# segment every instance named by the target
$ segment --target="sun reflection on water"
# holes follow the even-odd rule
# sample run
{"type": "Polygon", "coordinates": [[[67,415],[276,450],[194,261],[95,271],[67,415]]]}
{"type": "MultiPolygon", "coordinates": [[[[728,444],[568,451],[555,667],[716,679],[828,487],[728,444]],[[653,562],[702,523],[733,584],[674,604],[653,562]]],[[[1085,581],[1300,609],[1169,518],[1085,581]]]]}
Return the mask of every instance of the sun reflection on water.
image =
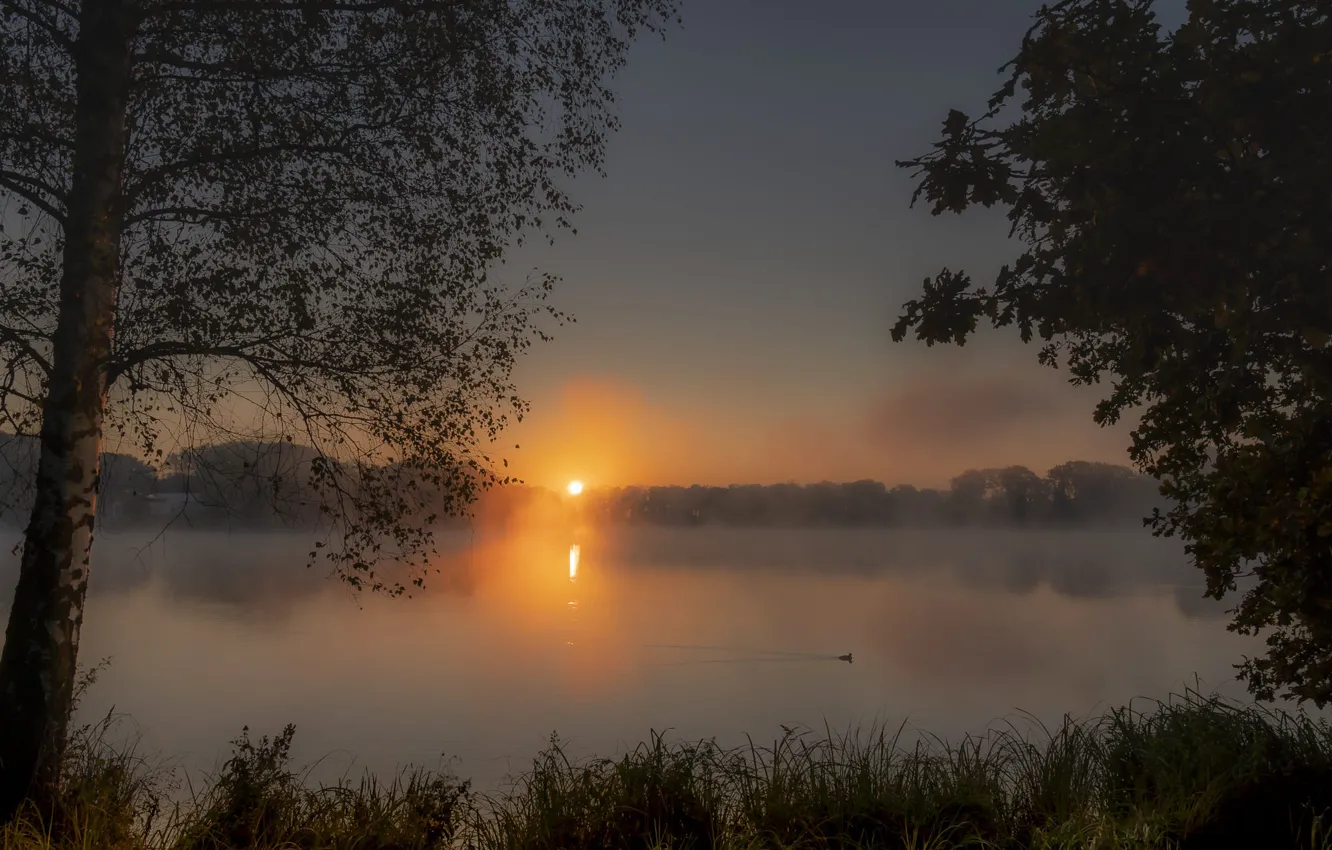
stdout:
{"type": "MultiPolygon", "coordinates": [[[[543,653],[558,650],[559,658],[550,674],[558,678],[560,687],[581,698],[602,693],[637,663],[637,649],[614,636],[626,633],[619,600],[624,586],[612,562],[605,557],[605,543],[594,529],[560,529],[521,530],[479,541],[465,556],[467,568],[475,575],[475,592],[466,602],[438,595],[439,605],[470,606],[495,627],[489,638],[514,658],[544,657],[543,653]]],[[[496,676],[507,675],[505,665],[496,665],[496,676]]]]}
{"type": "MultiPolygon", "coordinates": [[[[576,583],[581,552],[579,544],[571,544],[569,550],[569,580],[571,584],[576,583]]],[[[577,620],[578,604],[576,599],[571,599],[567,604],[572,619],[570,625],[577,628],[577,620]]],[[[575,641],[567,639],[566,644],[572,646],[575,641]]]]}

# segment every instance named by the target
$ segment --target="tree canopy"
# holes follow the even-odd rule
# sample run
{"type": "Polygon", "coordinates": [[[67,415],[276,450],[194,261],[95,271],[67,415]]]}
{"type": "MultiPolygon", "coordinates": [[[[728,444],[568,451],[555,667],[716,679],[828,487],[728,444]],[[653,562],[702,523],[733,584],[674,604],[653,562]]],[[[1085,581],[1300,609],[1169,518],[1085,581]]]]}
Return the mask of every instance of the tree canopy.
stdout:
{"type": "Polygon", "coordinates": [[[1021,253],[981,287],[964,272],[943,268],[904,309],[892,332],[896,341],[911,333],[928,344],[966,341],[985,319],[996,327],[1015,327],[1024,342],[1039,341],[1039,362],[1068,369],[1073,383],[1109,382],[1095,421],[1112,424],[1129,411],[1142,414],[1129,451],[1134,462],[1159,480],[1173,507],[1149,520],[1158,534],[1181,536],[1216,599],[1236,590],[1236,579],[1250,573],[1255,580],[1234,607],[1231,630],[1266,636],[1266,654],[1244,660],[1239,673],[1258,697],[1287,696],[1323,705],[1332,699],[1332,277],[1332,9],[1322,0],[1189,0],[1187,22],[1169,31],[1158,22],[1154,0],[1066,0],[1041,9],[1005,73],[1005,81],[978,118],[950,110],[933,151],[897,165],[915,170],[920,181],[912,201],[927,200],[935,215],[981,206],[1004,206],[1021,253]]]}
{"type": "Polygon", "coordinates": [[[145,458],[184,457],[251,476],[254,471],[228,454],[191,451],[201,445],[301,440],[314,455],[263,468],[295,470],[318,495],[318,510],[337,531],[324,553],[353,585],[403,591],[374,572],[382,558],[423,566],[430,549],[430,512],[459,513],[504,467],[487,452],[510,420],[527,409],[510,378],[515,359],[565,317],[546,302],[553,280],[539,275],[514,284],[498,268],[506,250],[529,235],[569,227],[576,208],[565,183],[574,173],[600,168],[615,118],[609,81],[636,35],[664,29],[678,13],[673,0],[0,0],[0,431],[39,438],[29,523],[0,666],[0,818],[14,812],[24,798],[50,798],[59,776],[89,572],[106,433],[145,458]]]}
{"type": "MultiPolygon", "coordinates": [[[[404,463],[450,481],[451,511],[461,510],[500,462],[483,450],[525,406],[508,377],[515,358],[563,317],[546,302],[552,279],[496,274],[505,249],[532,233],[570,226],[574,206],[563,180],[584,169],[599,169],[615,119],[607,77],[621,66],[630,40],[642,30],[659,30],[675,13],[675,1],[419,0],[404,3],[254,2],[145,0],[122,4],[120,32],[97,33],[97,39],[127,38],[130,47],[114,342],[106,365],[108,433],[123,436],[126,449],[157,457],[196,443],[252,435],[297,437],[339,464],[315,465],[330,516],[355,509],[371,534],[351,537],[341,565],[354,577],[368,550],[414,503],[378,477],[383,464],[404,463]],[[387,504],[382,513],[346,503],[354,492],[387,504]]],[[[80,5],[40,0],[8,0],[0,5],[0,310],[0,429],[35,433],[50,365],[74,172],[79,63],[94,47],[80,5]]]]}

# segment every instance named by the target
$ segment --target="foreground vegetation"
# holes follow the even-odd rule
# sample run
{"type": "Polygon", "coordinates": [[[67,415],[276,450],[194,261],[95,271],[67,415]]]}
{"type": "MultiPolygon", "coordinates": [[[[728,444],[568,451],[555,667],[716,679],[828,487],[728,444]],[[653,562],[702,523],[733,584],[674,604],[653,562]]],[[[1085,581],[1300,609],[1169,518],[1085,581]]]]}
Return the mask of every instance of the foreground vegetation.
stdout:
{"type": "Polygon", "coordinates": [[[556,741],[503,793],[483,796],[452,776],[415,771],[387,783],[372,778],[315,788],[288,764],[293,727],[254,742],[246,731],[234,744],[233,755],[205,788],[181,787],[176,773],[129,750],[106,745],[113,720],[81,730],[66,759],[63,797],[53,811],[28,810],[0,832],[1,850],[92,848],[370,850],[598,848],[957,848],[1332,848],[1332,729],[1324,720],[1233,703],[1192,691],[1167,701],[1126,706],[1089,721],[1068,719],[1052,730],[1035,723],[1009,723],[955,744],[929,739],[907,746],[898,732],[884,728],[844,734],[788,730],[775,742],[728,750],[712,742],[671,744],[661,734],[619,759],[571,760],[556,741]]]}

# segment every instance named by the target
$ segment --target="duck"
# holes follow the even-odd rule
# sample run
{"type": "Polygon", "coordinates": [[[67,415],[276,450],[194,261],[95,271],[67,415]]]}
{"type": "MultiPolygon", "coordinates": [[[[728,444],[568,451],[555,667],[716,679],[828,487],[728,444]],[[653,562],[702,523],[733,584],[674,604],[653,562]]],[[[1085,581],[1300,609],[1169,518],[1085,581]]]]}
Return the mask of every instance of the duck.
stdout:
{"type": "Polygon", "coordinates": [[[851,652],[837,657],[837,660],[844,661],[851,664],[853,660],[851,652]]]}

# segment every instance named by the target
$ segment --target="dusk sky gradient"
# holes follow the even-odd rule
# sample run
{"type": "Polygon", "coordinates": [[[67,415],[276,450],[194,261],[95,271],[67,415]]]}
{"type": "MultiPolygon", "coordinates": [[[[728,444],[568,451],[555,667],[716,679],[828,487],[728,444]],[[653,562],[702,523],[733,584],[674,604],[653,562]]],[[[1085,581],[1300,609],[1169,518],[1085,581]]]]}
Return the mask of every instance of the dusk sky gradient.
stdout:
{"type": "Polygon", "coordinates": [[[518,369],[519,387],[534,409],[503,445],[516,471],[533,483],[556,487],[575,477],[597,485],[876,479],[935,486],[967,467],[1022,463],[1040,471],[1069,458],[1126,462],[1127,427],[1103,431],[1090,421],[1097,390],[1067,387],[1065,375],[1041,367],[1011,333],[990,333],[962,349],[891,343],[888,333],[902,303],[944,264],[986,279],[1017,253],[1000,210],[934,218],[924,208],[908,209],[913,179],[892,163],[928,151],[950,106],[974,113],[1002,82],[997,69],[1013,56],[1039,2],[1026,0],[686,0],[683,28],[638,44],[615,82],[623,128],[612,140],[605,179],[590,175],[574,184],[578,233],[514,253],[502,271],[516,284],[530,267],[563,276],[555,304],[578,318],[550,344],[537,346],[518,369]]]}

